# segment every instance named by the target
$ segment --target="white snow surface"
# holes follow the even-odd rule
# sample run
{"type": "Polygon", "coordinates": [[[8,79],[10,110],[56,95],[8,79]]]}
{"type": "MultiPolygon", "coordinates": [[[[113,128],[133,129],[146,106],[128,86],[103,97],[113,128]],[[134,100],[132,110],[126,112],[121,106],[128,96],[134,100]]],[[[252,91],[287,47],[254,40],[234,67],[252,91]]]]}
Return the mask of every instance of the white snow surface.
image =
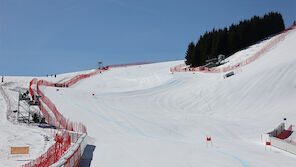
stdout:
{"type": "MultiPolygon", "coordinates": [[[[296,166],[296,155],[285,152],[275,148],[265,150],[265,146],[260,139],[261,134],[268,132],[275,128],[286,117],[288,125],[296,123],[296,65],[296,47],[296,31],[293,30],[281,41],[277,45],[261,56],[255,61],[241,68],[234,76],[224,79],[222,74],[214,74],[195,72],[169,73],[169,68],[184,62],[177,61],[127,67],[115,68],[81,81],[69,88],[60,88],[58,92],[54,87],[42,87],[45,93],[53,102],[64,116],[74,121],[81,122],[87,126],[89,144],[95,146],[91,166],[118,167],[164,167],[194,167],[198,166],[217,167],[234,167],[238,166],[249,167],[261,167],[296,166]],[[206,144],[206,136],[211,136],[213,142],[206,144]]],[[[1,152],[6,146],[19,141],[12,142],[8,140],[14,135],[24,136],[28,132],[30,136],[22,138],[24,144],[35,143],[36,151],[42,152],[44,142],[36,132],[45,133],[41,130],[7,123],[4,118],[6,110],[4,101],[0,99],[1,123],[1,134],[0,166],[15,166],[22,162],[9,161],[5,159],[6,151],[1,152]],[[6,127],[12,130],[4,131],[6,127]]],[[[248,57],[264,46],[267,40],[237,53],[227,60],[235,63],[248,57]]],[[[54,78],[50,77],[41,79],[53,81],[63,81],[78,73],[61,74],[54,78]]],[[[23,83],[23,88],[32,79],[13,77],[11,79],[15,83],[23,83]]]]}
{"type": "MultiPolygon", "coordinates": [[[[4,98],[2,93],[0,93],[0,167],[13,166],[19,166],[32,160],[38,157],[45,152],[52,145],[54,141],[52,135],[54,132],[50,130],[46,129],[42,129],[35,126],[24,124],[19,124],[13,121],[7,121],[7,109],[8,105],[4,98]],[[25,147],[29,146],[29,155],[10,155],[10,147],[25,147]]],[[[33,77],[4,77],[5,83],[0,85],[8,96],[11,104],[12,110],[17,110],[18,95],[18,91],[22,90],[27,89],[30,81],[33,77]]],[[[27,108],[27,106],[21,106],[21,110],[23,110],[23,107],[27,108]]],[[[16,113],[11,116],[16,118],[16,113]]]]}
{"type": "MultiPolygon", "coordinates": [[[[84,123],[88,130],[92,145],[96,145],[91,166],[103,166],[107,167],[128,166],[146,167],[155,166],[168,166],[173,167],[188,166],[231,166],[260,167],[296,166],[296,156],[274,148],[265,150],[260,138],[261,134],[268,132],[277,126],[285,116],[288,120],[288,124],[295,124],[296,120],[295,108],[296,90],[296,58],[295,53],[296,33],[294,29],[281,41],[277,45],[250,64],[241,68],[239,73],[223,80],[223,74],[208,74],[196,72],[179,73],[171,74],[168,68],[182,63],[184,61],[178,61],[111,69],[101,74],[82,81],[70,88],[61,89],[58,93],[55,88],[44,88],[46,93],[58,108],[67,118],[84,123]],[[212,145],[206,145],[206,136],[211,136],[213,140],[212,145]]],[[[254,48],[259,49],[264,45],[259,44],[234,55],[235,60],[239,57],[243,60],[246,55],[254,52],[254,48]]]]}

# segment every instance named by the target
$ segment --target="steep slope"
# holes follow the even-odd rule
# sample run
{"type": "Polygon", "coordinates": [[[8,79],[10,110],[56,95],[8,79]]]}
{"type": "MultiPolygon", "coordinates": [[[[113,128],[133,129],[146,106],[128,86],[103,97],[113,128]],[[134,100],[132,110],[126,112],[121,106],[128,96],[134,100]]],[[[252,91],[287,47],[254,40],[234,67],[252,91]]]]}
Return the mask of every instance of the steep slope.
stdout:
{"type": "Polygon", "coordinates": [[[115,68],[103,74],[87,79],[68,89],[61,89],[57,92],[55,88],[44,88],[45,92],[65,116],[75,121],[80,121],[87,126],[91,144],[96,146],[93,159],[92,166],[173,166],[258,166],[295,166],[296,156],[274,149],[266,152],[260,140],[260,135],[275,127],[284,117],[288,117],[288,123],[295,124],[296,116],[295,111],[296,105],[295,101],[296,97],[296,58],[295,53],[296,31],[292,30],[288,36],[254,62],[241,68],[239,73],[229,78],[223,79],[222,74],[190,73],[183,73],[169,74],[169,68],[182,62],[181,61],[161,63],[121,68],[115,68]],[[213,140],[213,145],[206,145],[206,136],[211,136],[213,140]]]}

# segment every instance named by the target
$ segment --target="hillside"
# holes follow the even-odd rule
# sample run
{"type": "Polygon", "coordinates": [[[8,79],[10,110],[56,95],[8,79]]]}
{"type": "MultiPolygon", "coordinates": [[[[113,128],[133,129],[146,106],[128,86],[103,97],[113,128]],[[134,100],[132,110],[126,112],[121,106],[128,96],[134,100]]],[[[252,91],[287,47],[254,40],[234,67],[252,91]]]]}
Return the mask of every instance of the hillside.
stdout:
{"type": "MultiPolygon", "coordinates": [[[[169,73],[169,68],[183,62],[181,61],[160,63],[120,68],[114,68],[100,75],[82,81],[71,88],[61,89],[58,93],[55,88],[46,88],[45,92],[53,101],[64,115],[76,121],[81,121],[87,126],[91,144],[96,146],[93,159],[92,166],[196,166],[279,166],[295,166],[295,156],[279,150],[265,151],[260,139],[260,135],[271,130],[281,122],[284,117],[288,117],[288,123],[295,124],[296,117],[295,110],[296,106],[294,102],[296,98],[296,62],[295,51],[296,33],[294,29],[281,41],[257,60],[248,65],[241,68],[239,73],[227,79],[223,79],[222,74],[192,73],[169,73]],[[211,136],[213,140],[213,147],[206,147],[205,136],[211,136]]],[[[243,52],[245,53],[252,52],[252,46],[243,52]]]]}
{"type": "MultiPolygon", "coordinates": [[[[81,81],[69,88],[60,88],[58,92],[55,87],[40,87],[43,91],[53,102],[65,117],[77,122],[82,122],[87,128],[89,145],[95,146],[91,166],[104,166],[108,167],[129,166],[149,167],[154,166],[169,166],[173,167],[188,166],[242,166],[246,167],[265,166],[295,166],[296,156],[274,148],[270,151],[265,149],[260,139],[260,135],[274,129],[286,116],[288,124],[295,124],[296,92],[296,59],[295,55],[296,31],[292,30],[288,35],[267,52],[251,63],[240,68],[234,76],[224,79],[222,73],[185,72],[170,74],[169,68],[184,62],[176,61],[133,66],[112,68],[103,73],[81,81]],[[211,136],[213,140],[212,144],[206,144],[206,136],[211,136]]],[[[1,152],[0,166],[14,166],[23,164],[23,159],[34,159],[48,148],[52,139],[48,142],[43,138],[50,136],[50,132],[33,126],[27,126],[14,125],[6,120],[7,103],[1,94],[0,98],[1,114],[1,152]],[[33,153],[31,157],[11,157],[7,159],[9,147],[14,144],[23,145],[31,145],[33,153]]],[[[28,87],[31,77],[7,77],[5,83],[1,85],[10,98],[13,108],[15,108],[18,95],[17,91],[28,87]]],[[[246,58],[256,50],[261,48],[268,41],[250,47],[228,58],[230,65],[246,58]]],[[[67,80],[76,73],[57,75],[57,78],[49,77],[38,78],[55,82],[67,80]]],[[[87,71],[77,73],[86,73],[87,71]]]]}

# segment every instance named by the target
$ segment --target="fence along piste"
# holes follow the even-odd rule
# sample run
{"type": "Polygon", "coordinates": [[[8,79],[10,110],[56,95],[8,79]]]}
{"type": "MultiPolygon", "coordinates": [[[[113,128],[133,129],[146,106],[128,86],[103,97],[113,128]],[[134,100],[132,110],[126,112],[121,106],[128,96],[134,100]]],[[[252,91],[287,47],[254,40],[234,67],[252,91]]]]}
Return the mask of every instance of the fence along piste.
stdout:
{"type": "MultiPolygon", "coordinates": [[[[69,87],[81,80],[92,76],[102,72],[102,71],[107,70],[106,68],[104,69],[99,69],[92,72],[88,74],[83,74],[75,76],[69,80],[63,83],[59,83],[59,84],[46,81],[42,80],[38,80],[35,78],[30,82],[29,91],[32,97],[34,97],[38,94],[41,96],[39,109],[40,109],[47,122],[52,125],[61,128],[58,130],[66,130],[85,133],[87,132],[85,125],[79,123],[73,122],[66,118],[58,111],[56,107],[51,101],[39,88],[39,86],[47,86],[54,87],[58,85],[64,87],[69,87]],[[54,115],[54,118],[52,117],[42,103],[43,103],[51,110],[54,115]],[[33,91],[32,86],[36,85],[37,94],[33,91]]],[[[71,145],[71,139],[66,131],[62,131],[62,134],[56,134],[55,139],[55,144],[50,147],[46,152],[36,159],[22,166],[23,167],[40,167],[49,166],[53,164],[58,161],[61,156],[65,153],[65,151],[69,149],[71,145]]],[[[68,158],[64,165],[67,166],[73,166],[71,165],[77,166],[81,157],[81,147],[79,146],[73,154],[73,155],[68,158]]],[[[33,98],[34,102],[39,99],[33,98]]]]}
{"type": "Polygon", "coordinates": [[[177,72],[200,71],[210,73],[218,73],[230,71],[241,67],[246,65],[254,61],[258,58],[264,53],[274,46],[284,38],[288,33],[290,31],[296,28],[296,24],[295,24],[283,31],[276,37],[267,43],[263,48],[258,51],[252,56],[243,61],[231,66],[225,67],[219,68],[221,67],[206,68],[208,67],[186,67],[186,65],[184,64],[178,65],[169,69],[172,73],[177,72]]]}

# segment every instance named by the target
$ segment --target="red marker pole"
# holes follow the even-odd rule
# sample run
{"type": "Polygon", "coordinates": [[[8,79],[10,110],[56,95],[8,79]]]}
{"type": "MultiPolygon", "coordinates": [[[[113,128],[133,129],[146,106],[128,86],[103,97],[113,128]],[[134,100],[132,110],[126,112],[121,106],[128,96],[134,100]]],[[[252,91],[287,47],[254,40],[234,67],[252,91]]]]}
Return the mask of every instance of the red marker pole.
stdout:
{"type": "Polygon", "coordinates": [[[208,147],[208,142],[210,142],[211,143],[211,147],[212,145],[212,138],[207,136],[206,139],[206,143],[208,147]]]}
{"type": "Polygon", "coordinates": [[[266,141],[265,144],[265,149],[266,151],[266,147],[269,146],[271,151],[271,141],[266,141]]]}

